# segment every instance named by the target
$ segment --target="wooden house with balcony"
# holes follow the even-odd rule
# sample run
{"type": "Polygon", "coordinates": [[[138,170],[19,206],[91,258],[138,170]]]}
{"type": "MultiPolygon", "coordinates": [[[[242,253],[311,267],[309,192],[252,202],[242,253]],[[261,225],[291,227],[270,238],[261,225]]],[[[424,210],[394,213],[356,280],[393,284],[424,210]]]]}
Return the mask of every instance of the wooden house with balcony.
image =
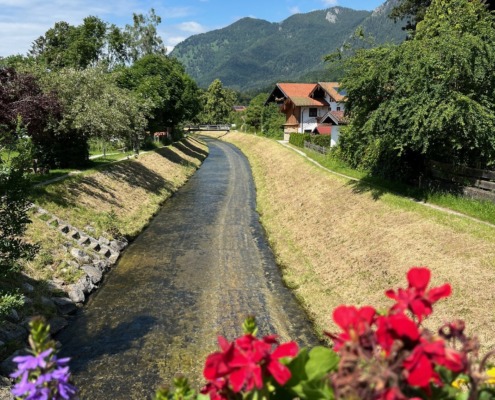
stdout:
{"type": "MultiPolygon", "coordinates": [[[[288,140],[291,133],[318,133],[314,131],[322,121],[327,117],[329,112],[334,111],[339,113],[344,111],[345,94],[339,91],[339,84],[336,82],[322,82],[318,83],[277,83],[265,104],[271,103],[275,103],[279,105],[280,111],[284,113],[286,117],[286,121],[284,125],[284,139],[288,140]]],[[[330,124],[334,123],[338,125],[338,123],[330,118],[330,124]]],[[[344,118],[340,122],[344,122],[344,118]]]]}

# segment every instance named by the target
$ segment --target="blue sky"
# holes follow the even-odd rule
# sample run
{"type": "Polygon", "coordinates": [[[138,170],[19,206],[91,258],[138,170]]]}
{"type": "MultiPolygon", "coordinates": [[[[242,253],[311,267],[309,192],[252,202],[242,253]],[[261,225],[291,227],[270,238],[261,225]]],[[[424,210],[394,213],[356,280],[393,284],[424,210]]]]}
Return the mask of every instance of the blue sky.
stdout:
{"type": "Polygon", "coordinates": [[[363,10],[373,10],[385,0],[218,0],[141,0],[0,0],[0,56],[26,53],[35,39],[42,35],[58,21],[65,21],[74,25],[80,24],[85,16],[95,15],[106,21],[122,27],[132,22],[132,13],[145,13],[152,7],[162,19],[162,23],[159,27],[159,32],[168,48],[172,49],[176,44],[192,35],[224,27],[245,16],[264,19],[273,22],[279,22],[295,13],[305,12],[337,6],[363,10]]]}

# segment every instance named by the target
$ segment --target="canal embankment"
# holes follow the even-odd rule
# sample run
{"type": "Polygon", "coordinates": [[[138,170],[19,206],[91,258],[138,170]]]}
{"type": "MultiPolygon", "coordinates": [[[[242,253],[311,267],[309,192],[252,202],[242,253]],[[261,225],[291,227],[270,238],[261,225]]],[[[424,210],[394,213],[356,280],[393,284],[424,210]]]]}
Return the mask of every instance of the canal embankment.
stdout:
{"type": "Polygon", "coordinates": [[[449,282],[453,289],[453,296],[436,304],[434,316],[426,321],[427,326],[436,327],[455,319],[465,319],[468,333],[478,335],[484,351],[495,348],[495,339],[492,332],[495,325],[495,314],[489,311],[495,299],[495,228],[472,219],[429,208],[408,199],[358,181],[352,181],[328,172],[273,140],[253,135],[231,132],[220,139],[237,146],[249,159],[256,185],[258,211],[286,283],[294,292],[315,323],[318,332],[338,329],[332,324],[332,310],[340,304],[371,305],[384,308],[390,305],[383,292],[388,289],[407,286],[404,277],[409,267],[426,265],[432,270],[433,286],[449,282]]]}
{"type": "Polygon", "coordinates": [[[104,274],[113,267],[124,247],[144,229],[166,200],[187,182],[208,155],[208,148],[205,143],[195,138],[189,137],[170,145],[126,160],[71,176],[63,180],[36,188],[32,197],[34,205],[26,236],[29,241],[39,245],[39,251],[34,259],[23,264],[21,272],[1,282],[0,287],[18,288],[24,299],[24,305],[12,313],[0,326],[0,372],[6,374],[11,366],[10,360],[17,349],[24,349],[27,336],[27,325],[31,315],[43,315],[49,320],[53,334],[65,327],[70,316],[77,312],[82,303],[102,284],[104,274]]]}

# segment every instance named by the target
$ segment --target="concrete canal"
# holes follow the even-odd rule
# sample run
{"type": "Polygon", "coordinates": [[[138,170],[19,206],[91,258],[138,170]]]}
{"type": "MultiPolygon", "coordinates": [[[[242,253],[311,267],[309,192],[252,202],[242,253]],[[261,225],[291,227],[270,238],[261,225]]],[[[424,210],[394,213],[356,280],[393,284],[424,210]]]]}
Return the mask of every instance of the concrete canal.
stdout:
{"type": "Polygon", "coordinates": [[[182,189],[168,201],[146,230],[130,245],[105,284],[58,338],[62,344],[62,355],[71,357],[75,383],[81,388],[81,399],[149,399],[158,385],[172,380],[174,374],[181,373],[191,377],[194,386],[199,387],[203,381],[201,377],[205,356],[216,349],[216,335],[223,335],[230,340],[242,333],[241,323],[247,315],[256,315],[261,334],[278,333],[283,341],[293,339],[303,345],[316,343],[307,318],[290,292],[284,287],[255,210],[255,190],[248,162],[239,150],[229,144],[207,138],[210,154],[200,169],[182,189]]]}

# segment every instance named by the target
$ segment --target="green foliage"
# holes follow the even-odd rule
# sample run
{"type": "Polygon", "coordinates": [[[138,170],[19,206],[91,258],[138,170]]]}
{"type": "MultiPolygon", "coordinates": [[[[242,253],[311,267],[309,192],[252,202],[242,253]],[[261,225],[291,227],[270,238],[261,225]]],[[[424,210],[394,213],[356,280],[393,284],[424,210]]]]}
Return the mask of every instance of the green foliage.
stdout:
{"type": "Polygon", "coordinates": [[[203,111],[200,117],[200,122],[207,124],[222,124],[228,122],[230,115],[233,111],[233,107],[235,104],[236,97],[235,93],[231,90],[224,88],[222,82],[216,78],[208,88],[203,97],[203,111]]]}
{"type": "Polygon", "coordinates": [[[112,140],[119,139],[134,143],[144,132],[147,123],[146,116],[148,106],[146,102],[141,101],[130,91],[117,86],[114,76],[105,72],[102,68],[89,68],[84,70],[65,69],[44,76],[45,87],[50,90],[56,90],[59,98],[64,107],[63,117],[58,127],[58,131],[65,136],[77,136],[83,139],[87,155],[87,139],[92,138],[98,138],[106,142],[112,140]]]}
{"type": "MultiPolygon", "coordinates": [[[[19,139],[14,143],[10,143],[5,146],[6,151],[15,151],[15,156],[4,161],[0,159],[0,278],[20,269],[19,261],[23,259],[32,259],[37,249],[35,245],[24,242],[23,236],[26,230],[26,226],[31,222],[28,215],[29,202],[27,198],[30,186],[26,173],[27,166],[30,160],[32,147],[29,139],[19,139]]],[[[0,148],[6,136],[5,132],[0,131],[0,148]]],[[[22,130],[18,130],[18,135],[22,136],[22,130]]]]}
{"type": "Polygon", "coordinates": [[[147,129],[152,132],[163,131],[168,127],[176,127],[180,122],[193,119],[199,108],[199,95],[197,87],[190,77],[186,75],[182,66],[177,60],[163,55],[147,55],[134,63],[131,67],[121,70],[118,79],[120,86],[135,93],[137,98],[143,99],[149,112],[149,118],[147,129]]]}
{"type": "Polygon", "coordinates": [[[351,166],[370,170],[374,174],[396,178],[415,179],[423,172],[425,159],[432,159],[453,164],[489,167],[495,164],[495,78],[492,72],[492,67],[495,56],[495,28],[494,19],[481,3],[464,0],[434,0],[423,21],[419,24],[414,39],[397,46],[388,46],[367,50],[358,50],[355,56],[346,61],[346,76],[342,82],[347,92],[346,108],[352,117],[348,129],[343,130],[339,140],[342,156],[351,166]]]}
{"type": "Polygon", "coordinates": [[[250,18],[244,18],[225,28],[190,37],[175,47],[171,55],[178,58],[185,66],[187,71],[198,83],[201,87],[206,87],[215,79],[220,79],[225,86],[243,90],[268,86],[277,81],[320,81],[337,80],[342,74],[327,73],[322,56],[341,47],[358,25],[362,25],[366,32],[374,36],[379,44],[388,41],[400,42],[405,36],[400,27],[388,18],[389,8],[385,8],[379,12],[357,11],[342,7],[337,7],[303,14],[296,14],[279,23],[272,23],[262,20],[250,18]]]}
{"type": "Polygon", "coordinates": [[[311,143],[319,146],[326,147],[330,147],[330,142],[331,138],[330,135],[312,135],[310,138],[311,143]]]}
{"type": "Polygon", "coordinates": [[[16,292],[4,292],[0,291],[0,321],[9,315],[13,310],[18,309],[23,306],[24,303],[22,295],[16,292]]]}
{"type": "Polygon", "coordinates": [[[304,147],[304,143],[305,141],[309,141],[311,140],[311,136],[310,134],[290,133],[289,143],[302,148],[304,147]]]}
{"type": "Polygon", "coordinates": [[[275,138],[281,138],[283,134],[283,125],[285,122],[285,116],[280,111],[277,105],[272,103],[267,105],[264,104],[269,95],[266,93],[261,93],[252,99],[247,108],[245,118],[245,123],[248,130],[252,127],[255,132],[261,132],[262,135],[275,138]]]}
{"type": "Polygon", "coordinates": [[[125,29],[120,29],[116,25],[107,23],[94,16],[89,16],[84,19],[82,24],[78,26],[73,26],[64,21],[58,22],[43,35],[34,41],[29,55],[38,62],[51,70],[67,68],[83,69],[100,64],[110,67],[122,66],[129,62],[134,62],[147,55],[153,54],[164,55],[167,51],[157,31],[157,26],[161,23],[161,19],[152,8],[147,15],[133,13],[133,25],[126,25],[125,29]]]}

